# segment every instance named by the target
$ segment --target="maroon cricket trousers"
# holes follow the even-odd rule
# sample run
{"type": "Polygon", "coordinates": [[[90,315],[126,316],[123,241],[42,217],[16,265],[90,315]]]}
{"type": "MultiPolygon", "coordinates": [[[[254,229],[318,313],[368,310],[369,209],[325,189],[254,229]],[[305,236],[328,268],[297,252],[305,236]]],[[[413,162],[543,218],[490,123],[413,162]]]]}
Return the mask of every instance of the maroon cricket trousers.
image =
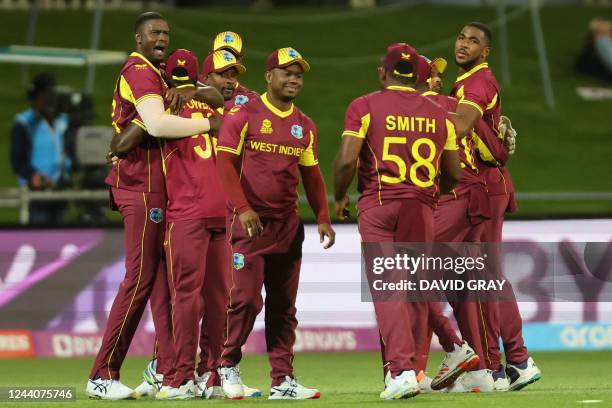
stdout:
{"type": "MultiPolygon", "coordinates": [[[[435,242],[480,242],[482,237],[485,225],[485,216],[489,218],[488,200],[485,191],[476,187],[462,195],[445,195],[441,197],[435,212],[435,242]]],[[[479,362],[473,370],[487,369],[486,361],[491,359],[487,356],[486,342],[487,338],[485,319],[485,314],[492,314],[494,306],[486,302],[461,300],[449,302],[451,306],[463,339],[470,345],[479,357],[479,362]]]]}
{"type": "Polygon", "coordinates": [[[211,242],[217,242],[225,238],[225,229],[210,225],[209,219],[199,219],[174,221],[168,222],[164,247],[166,254],[166,258],[169,282],[173,329],[171,336],[173,341],[175,358],[173,366],[174,375],[171,379],[164,377],[163,384],[176,388],[188,380],[194,380],[195,361],[200,331],[200,321],[202,314],[202,300],[203,286],[207,272],[207,259],[212,256],[226,256],[228,252],[210,253],[211,242]]]}
{"type": "MultiPolygon", "coordinates": [[[[379,331],[383,364],[383,376],[389,370],[394,377],[408,370],[417,370],[417,347],[422,347],[416,343],[415,330],[419,329],[419,325],[414,323],[421,317],[427,315],[428,302],[409,302],[402,300],[377,301],[373,292],[373,303],[379,331]]],[[[390,202],[381,206],[373,207],[360,212],[358,220],[359,231],[363,242],[431,242],[433,238],[433,209],[417,199],[404,199],[390,202]]]]}
{"type": "MultiPolygon", "coordinates": [[[[488,335],[487,339],[488,353],[490,359],[487,363],[487,368],[497,372],[501,367],[499,343],[499,338],[501,337],[507,362],[514,363],[521,363],[527,360],[529,356],[522,335],[522,318],[515,300],[507,300],[508,297],[513,298],[511,286],[509,293],[504,295],[504,300],[497,303],[485,320],[488,335]]],[[[490,195],[491,219],[486,222],[483,234],[483,242],[502,243],[502,230],[505,213],[511,199],[510,194],[490,195]]],[[[500,270],[495,272],[500,275],[502,258],[499,246],[492,246],[494,253],[490,264],[500,270]]]]}
{"type": "Polygon", "coordinates": [[[165,194],[136,192],[112,187],[111,198],[121,213],[124,225],[125,265],[126,273],[121,283],[111,308],[101,345],[90,374],[90,378],[100,377],[104,379],[119,379],[121,367],[148,300],[150,299],[153,319],[157,337],[157,370],[161,373],[171,375],[172,360],[174,361],[171,334],[172,328],[169,304],[169,294],[165,266],[163,262],[164,217],[166,202],[165,194]]]}
{"type": "Polygon", "coordinates": [[[285,376],[293,377],[293,348],[297,324],[295,303],[297,294],[304,236],[304,227],[297,214],[291,214],[281,219],[262,218],[263,232],[261,236],[251,239],[243,229],[236,215],[231,214],[228,218],[228,238],[231,245],[232,256],[231,285],[229,293],[226,321],[226,335],[219,366],[230,367],[238,365],[242,357],[241,350],[253,328],[256,317],[264,306],[261,291],[265,286],[265,334],[273,386],[281,384],[285,376]]]}
{"type": "Polygon", "coordinates": [[[229,293],[231,274],[231,254],[230,247],[227,241],[224,226],[223,232],[212,237],[209,243],[206,261],[206,272],[202,289],[203,303],[203,318],[201,324],[199,345],[200,349],[200,359],[196,370],[200,376],[208,371],[212,372],[207,386],[220,385],[220,380],[216,371],[218,360],[221,354],[225,337],[225,326],[227,303],[229,293]]]}

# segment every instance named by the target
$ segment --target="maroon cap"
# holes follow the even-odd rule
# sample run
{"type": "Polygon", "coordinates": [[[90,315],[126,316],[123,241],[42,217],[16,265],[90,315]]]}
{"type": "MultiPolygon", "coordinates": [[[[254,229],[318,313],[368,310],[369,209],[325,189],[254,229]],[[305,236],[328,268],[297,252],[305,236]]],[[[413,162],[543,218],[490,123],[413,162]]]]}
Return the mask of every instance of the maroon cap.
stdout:
{"type": "Polygon", "coordinates": [[[294,49],[290,47],[286,47],[277,50],[270,54],[267,60],[266,69],[268,71],[277,68],[282,68],[286,67],[295,63],[299,64],[302,68],[304,72],[308,72],[310,70],[310,66],[308,62],[303,58],[299,52],[294,49]]]}
{"type": "Polygon", "coordinates": [[[196,55],[192,51],[185,49],[177,49],[168,56],[165,69],[166,78],[172,79],[173,82],[182,82],[195,83],[198,75],[198,60],[196,55]],[[182,72],[178,70],[182,68],[182,72]]]}
{"type": "Polygon", "coordinates": [[[384,69],[389,72],[392,72],[397,75],[411,78],[415,76],[414,74],[418,72],[419,60],[419,56],[416,50],[406,43],[395,43],[387,47],[387,51],[382,61],[384,69]],[[398,67],[403,61],[409,64],[408,66],[401,64],[403,66],[398,67]]]}

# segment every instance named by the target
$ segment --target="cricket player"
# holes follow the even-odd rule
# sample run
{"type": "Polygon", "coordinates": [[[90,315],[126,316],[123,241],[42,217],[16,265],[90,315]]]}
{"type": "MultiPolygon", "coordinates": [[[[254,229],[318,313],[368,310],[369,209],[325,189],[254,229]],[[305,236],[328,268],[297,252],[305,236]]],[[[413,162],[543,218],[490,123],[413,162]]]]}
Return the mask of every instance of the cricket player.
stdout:
{"type": "MultiPolygon", "coordinates": [[[[231,264],[226,267],[220,268],[211,267],[207,269],[203,287],[204,309],[199,343],[200,349],[200,360],[197,367],[196,383],[206,390],[206,398],[219,398],[224,396],[216,368],[223,346],[227,300],[231,283],[231,264]]],[[[245,73],[246,69],[232,53],[225,49],[220,49],[209,54],[204,60],[199,78],[199,83],[216,88],[223,95],[225,102],[225,108],[216,110],[221,114],[228,112],[234,107],[247,103],[248,100],[238,98],[235,94],[238,76],[245,73]]],[[[260,397],[263,393],[258,389],[249,387],[243,384],[245,397],[260,397]]],[[[217,135],[210,135],[211,139],[214,155],[216,155],[217,135]]],[[[246,91],[251,100],[260,97],[254,92],[246,91]]],[[[228,245],[227,240],[214,242],[210,245],[228,245]]],[[[224,218],[226,209],[225,200],[220,208],[224,218]]],[[[220,194],[224,197],[224,193],[220,190],[220,194]]]]}
{"type": "MultiPolygon", "coordinates": [[[[132,53],[122,67],[114,92],[112,117],[114,130],[119,134],[134,120],[148,129],[148,134],[140,144],[132,150],[112,168],[105,182],[111,186],[110,194],[111,202],[122,214],[125,232],[126,273],[111,308],[102,343],[89,376],[86,392],[90,397],[115,400],[135,397],[134,391],[120,382],[119,371],[152,290],[161,290],[157,301],[152,306],[160,353],[168,353],[172,350],[170,334],[172,330],[167,300],[167,288],[159,275],[163,273],[162,253],[164,217],[166,197],[161,165],[160,144],[156,137],[181,137],[211,130],[211,122],[207,119],[186,119],[164,114],[167,87],[158,68],[164,58],[169,42],[169,28],[164,18],[159,13],[147,12],[138,17],[135,24],[136,51],[132,53]]],[[[170,369],[166,363],[172,359],[171,354],[163,354],[158,369],[166,371],[170,369]]],[[[218,126],[218,121],[212,125],[218,126]]]]}
{"type": "Polygon", "coordinates": [[[293,348],[297,323],[295,303],[297,292],[304,234],[303,225],[297,213],[297,187],[301,176],[308,200],[315,214],[321,242],[327,237],[326,250],[334,244],[335,234],[330,224],[325,186],[318,164],[316,124],[293,104],[303,85],[303,75],[311,69],[308,63],[294,48],[282,48],[273,52],[267,59],[265,77],[268,89],[260,98],[230,110],[225,116],[218,144],[217,167],[222,184],[231,203],[227,231],[233,254],[232,285],[229,295],[226,325],[227,332],[219,367],[223,390],[227,397],[237,399],[244,398],[244,390],[240,378],[239,364],[242,357],[241,349],[251,332],[257,315],[264,305],[260,291],[265,285],[265,329],[272,381],[269,399],[299,399],[320,398],[320,391],[302,386],[297,382],[293,368],[293,348]]]}
{"type": "MultiPolygon", "coordinates": [[[[459,68],[459,75],[450,94],[458,99],[456,126],[459,134],[466,135],[473,129],[475,133],[475,143],[478,154],[476,163],[479,173],[486,183],[490,212],[490,219],[484,223],[481,241],[486,242],[501,242],[501,231],[504,214],[515,210],[514,189],[510,175],[504,164],[508,156],[508,150],[504,142],[504,136],[500,131],[500,125],[502,108],[499,87],[494,75],[488,66],[487,59],[491,50],[491,31],[485,24],[474,22],[463,27],[455,42],[455,61],[459,68]]],[[[482,316],[485,322],[485,349],[487,366],[494,372],[495,390],[517,390],[539,379],[542,374],[527,352],[521,335],[522,321],[515,302],[505,302],[501,312],[498,304],[491,302],[483,302],[482,316]],[[503,341],[509,347],[506,351],[507,367],[501,367],[498,344],[501,332],[500,321],[503,321],[503,341]],[[514,303],[512,308],[507,303],[514,303]]],[[[478,379],[467,376],[455,385],[468,390],[480,384],[478,379]]]]}
{"type": "MultiPolygon", "coordinates": [[[[419,57],[414,48],[403,42],[388,46],[379,71],[379,80],[385,89],[355,99],[347,109],[341,147],[334,166],[336,213],[337,217],[344,218],[349,203],[347,191],[358,167],[358,188],[361,195],[357,205],[359,212],[358,224],[362,242],[432,242],[434,237],[433,215],[440,189],[450,190],[459,179],[461,174],[454,126],[444,110],[415,91],[419,57]]],[[[427,302],[373,301],[380,334],[383,363],[385,370],[385,389],[379,394],[382,399],[411,398],[421,392],[416,378],[417,358],[417,345],[413,332],[413,321],[427,312],[427,302]]],[[[447,368],[440,376],[442,384],[452,383],[477,357],[467,343],[451,345],[443,366],[447,368]]]]}
{"type": "MultiPolygon", "coordinates": [[[[239,106],[244,104],[255,98],[259,97],[258,93],[249,89],[237,81],[237,77],[242,74],[233,71],[217,72],[213,70],[205,75],[204,72],[200,78],[200,82],[210,85],[224,83],[222,94],[225,100],[225,110],[227,111],[235,106],[239,106]],[[208,80],[205,79],[208,75],[208,80]]],[[[240,35],[231,31],[225,31],[217,34],[214,39],[211,53],[222,50],[228,51],[234,55],[237,60],[243,63],[243,41],[240,35]]]]}

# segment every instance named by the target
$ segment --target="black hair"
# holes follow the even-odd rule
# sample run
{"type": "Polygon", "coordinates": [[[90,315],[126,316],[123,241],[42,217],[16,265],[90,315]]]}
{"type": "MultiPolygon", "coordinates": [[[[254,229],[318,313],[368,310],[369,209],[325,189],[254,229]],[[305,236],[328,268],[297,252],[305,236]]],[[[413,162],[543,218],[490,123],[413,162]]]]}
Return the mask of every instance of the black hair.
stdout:
{"type": "Polygon", "coordinates": [[[478,29],[483,32],[488,42],[488,45],[491,45],[492,41],[492,33],[490,28],[485,24],[481,22],[470,22],[465,26],[474,27],[478,29]]]}
{"type": "Polygon", "coordinates": [[[152,20],[162,20],[166,21],[164,17],[159,13],[157,12],[150,11],[142,14],[137,18],[134,24],[134,33],[138,33],[142,25],[146,22],[152,20]]]}
{"type": "Polygon", "coordinates": [[[34,100],[40,94],[41,94],[47,90],[55,87],[57,83],[55,78],[51,73],[43,72],[36,75],[34,79],[32,84],[27,91],[27,98],[30,100],[34,100]]]}

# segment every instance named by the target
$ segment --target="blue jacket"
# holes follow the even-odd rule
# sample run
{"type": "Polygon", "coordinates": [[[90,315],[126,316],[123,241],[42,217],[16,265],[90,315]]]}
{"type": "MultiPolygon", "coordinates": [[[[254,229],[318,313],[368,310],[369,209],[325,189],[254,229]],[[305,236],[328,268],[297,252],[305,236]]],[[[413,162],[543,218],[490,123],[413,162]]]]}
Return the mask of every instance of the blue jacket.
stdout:
{"type": "Polygon", "coordinates": [[[49,125],[48,121],[38,116],[31,108],[17,115],[11,133],[11,164],[18,177],[20,185],[27,185],[31,177],[36,171],[55,184],[68,174],[71,168],[71,160],[65,155],[64,142],[65,134],[69,126],[68,116],[64,114],[59,114],[54,121],[53,126],[49,125]]]}

